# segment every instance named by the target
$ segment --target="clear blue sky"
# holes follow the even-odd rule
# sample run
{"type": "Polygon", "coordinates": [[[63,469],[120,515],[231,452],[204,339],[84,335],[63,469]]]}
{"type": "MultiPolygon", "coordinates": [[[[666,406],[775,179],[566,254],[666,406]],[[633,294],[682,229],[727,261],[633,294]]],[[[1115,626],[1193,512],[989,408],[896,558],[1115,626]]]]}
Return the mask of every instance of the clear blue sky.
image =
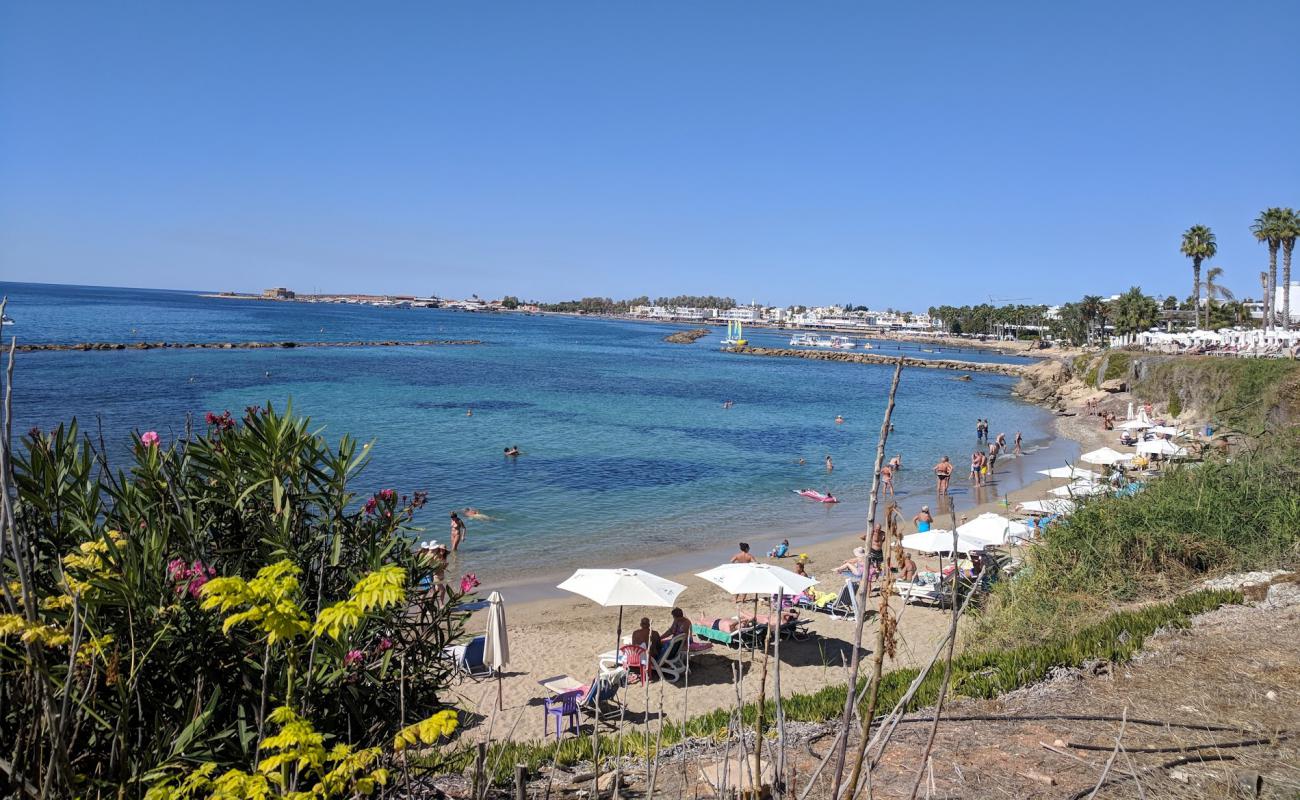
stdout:
{"type": "Polygon", "coordinates": [[[1290,0],[1251,2],[656,2],[66,2],[0,0],[0,275],[12,280],[242,290],[282,284],[302,290],[508,294],[537,298],[715,293],[772,303],[852,301],[874,307],[980,302],[992,296],[1049,302],[1140,285],[1151,293],[1190,294],[1190,268],[1177,251],[1180,231],[1196,222],[1214,227],[1231,287],[1255,295],[1266,254],[1248,235],[1250,220],[1266,205],[1300,206],[1300,3],[1290,0]]]}

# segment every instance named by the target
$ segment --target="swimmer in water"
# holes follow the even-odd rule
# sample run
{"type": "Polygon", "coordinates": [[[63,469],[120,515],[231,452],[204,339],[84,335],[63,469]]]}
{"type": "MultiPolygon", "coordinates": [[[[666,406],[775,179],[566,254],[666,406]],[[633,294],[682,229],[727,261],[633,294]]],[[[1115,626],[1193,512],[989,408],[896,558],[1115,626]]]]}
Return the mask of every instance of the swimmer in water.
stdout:
{"type": "Polygon", "coordinates": [[[835,419],[836,424],[843,424],[844,420],[844,419],[841,415],[837,415],[835,419]]]}
{"type": "Polygon", "coordinates": [[[473,415],[472,409],[467,409],[465,416],[470,417],[474,416],[473,415]]]}
{"type": "Polygon", "coordinates": [[[513,445],[504,449],[504,455],[508,457],[516,457],[520,455],[520,449],[516,446],[513,445]]]}
{"type": "Polygon", "coordinates": [[[496,519],[488,515],[473,507],[467,507],[462,510],[462,512],[465,518],[477,521],[492,521],[496,519]]]}

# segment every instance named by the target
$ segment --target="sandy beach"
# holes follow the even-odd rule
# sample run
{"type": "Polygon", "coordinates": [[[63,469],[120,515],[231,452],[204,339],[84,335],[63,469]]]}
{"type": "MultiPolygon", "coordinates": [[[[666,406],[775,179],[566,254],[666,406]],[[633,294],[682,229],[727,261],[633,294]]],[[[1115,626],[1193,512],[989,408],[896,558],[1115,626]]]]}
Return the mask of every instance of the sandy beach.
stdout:
{"type": "MultiPolygon", "coordinates": [[[[614,649],[618,609],[604,608],[575,595],[511,602],[511,596],[535,597],[537,585],[555,586],[554,574],[545,573],[502,589],[506,602],[511,661],[501,681],[502,708],[498,710],[496,680],[464,680],[457,686],[459,706],[483,716],[482,735],[532,740],[542,735],[541,680],[567,675],[585,684],[597,675],[599,654],[614,649]]],[[[648,698],[641,686],[627,691],[629,715],[638,720],[648,711],[676,721],[735,703],[733,668],[738,665],[746,675],[761,664],[761,656],[719,647],[693,656],[688,684],[652,681],[648,698]]],[[[845,682],[855,625],[852,619],[834,619],[824,614],[804,611],[812,637],[782,642],[781,694],[812,693],[825,685],[845,682]]],[[[753,606],[738,607],[723,591],[694,574],[726,561],[733,552],[692,552],[688,559],[650,565],[631,558],[628,565],[649,569],[688,586],[677,602],[690,619],[728,617],[753,606]]],[[[923,665],[929,660],[950,622],[949,611],[913,604],[904,606],[896,597],[891,602],[899,617],[897,658],[886,661],[886,669],[923,665]]],[[[865,518],[859,530],[820,541],[803,542],[791,536],[791,554],[808,554],[810,574],[819,579],[823,589],[837,591],[844,583],[833,570],[850,557],[866,529],[865,518]]],[[[986,512],[1004,513],[1021,501],[1046,497],[1046,491],[1066,482],[1047,478],[1031,482],[994,501],[979,503],[973,489],[957,503],[957,517],[973,517],[986,512]]],[[[1109,441],[1091,416],[1057,417],[1056,436],[1074,441],[1087,450],[1109,441]]],[[[623,622],[624,634],[631,632],[642,616],[649,616],[654,630],[663,631],[671,622],[668,608],[627,608],[623,622]]],[[[916,493],[900,501],[903,534],[915,531],[911,518],[924,503],[936,508],[934,493],[916,493]]],[[[783,537],[777,533],[750,535],[753,553],[760,561],[792,567],[795,559],[769,559],[764,553],[783,537]]],[[[742,682],[747,701],[757,696],[759,683],[756,671],[742,682]]],[[[486,614],[477,611],[468,622],[467,631],[474,635],[483,632],[486,614]]],[[[953,481],[954,490],[968,487],[963,464],[958,464],[953,481]]],[[[875,642],[875,624],[868,618],[863,642],[875,642]]],[[[937,558],[917,558],[921,570],[937,568],[937,558]]],[[[936,518],[935,528],[951,528],[951,521],[945,516],[936,518]]],[[[1010,468],[1002,461],[997,473],[1010,468]]]]}

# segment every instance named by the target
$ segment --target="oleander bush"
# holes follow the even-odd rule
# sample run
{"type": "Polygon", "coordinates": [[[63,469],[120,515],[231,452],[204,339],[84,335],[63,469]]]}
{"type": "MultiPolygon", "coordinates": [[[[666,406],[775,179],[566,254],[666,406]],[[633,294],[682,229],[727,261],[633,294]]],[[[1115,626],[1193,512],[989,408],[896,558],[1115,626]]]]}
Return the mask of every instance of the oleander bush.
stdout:
{"type": "Polygon", "coordinates": [[[13,523],[4,525],[0,657],[0,795],[48,787],[48,796],[123,796],[192,797],[307,791],[330,797],[365,793],[386,781],[393,748],[453,731],[456,719],[447,709],[450,666],[441,651],[461,632],[462,616],[449,610],[474,586],[472,579],[447,588],[441,601],[418,587],[439,581],[446,565],[412,553],[409,524],[424,495],[402,496],[390,488],[362,497],[353,488],[369,458],[369,448],[346,436],[334,448],[310,429],[306,418],[267,407],[206,416],[206,426],[167,443],[152,431],[135,436],[126,469],[114,469],[105,454],[72,424],[23,436],[6,493],[13,523]]]}

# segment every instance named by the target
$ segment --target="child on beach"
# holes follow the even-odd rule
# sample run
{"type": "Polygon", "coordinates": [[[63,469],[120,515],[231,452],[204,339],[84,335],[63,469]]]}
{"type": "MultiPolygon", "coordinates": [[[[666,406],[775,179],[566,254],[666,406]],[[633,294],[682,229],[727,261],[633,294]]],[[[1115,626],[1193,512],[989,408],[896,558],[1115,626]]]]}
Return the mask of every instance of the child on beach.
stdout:
{"type": "Polygon", "coordinates": [[[789,548],[789,539],[783,539],[781,543],[768,552],[768,556],[774,558],[783,558],[787,556],[789,548]]]}

